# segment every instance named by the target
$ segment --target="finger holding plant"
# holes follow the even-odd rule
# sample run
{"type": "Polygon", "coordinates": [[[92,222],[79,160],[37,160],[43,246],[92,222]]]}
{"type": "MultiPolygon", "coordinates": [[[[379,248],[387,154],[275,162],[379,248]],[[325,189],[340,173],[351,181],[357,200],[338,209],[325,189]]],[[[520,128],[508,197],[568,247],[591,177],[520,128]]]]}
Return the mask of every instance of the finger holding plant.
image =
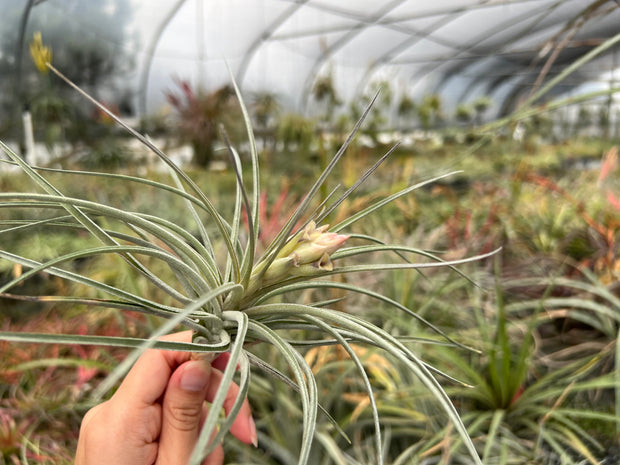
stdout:
{"type": "MultiPolygon", "coordinates": [[[[449,266],[483,258],[491,254],[448,263],[427,252],[409,247],[385,244],[376,238],[341,232],[390,202],[442,177],[426,180],[376,202],[333,227],[320,223],[360,186],[392,152],[387,153],[350,188],[338,196],[336,191],[316,208],[316,196],[343,155],[368,112],[370,105],[352,132],[261,257],[257,257],[260,182],[258,157],[249,116],[236,87],[250,143],[250,181],[245,180],[241,160],[232,146],[228,147],[232,166],[238,178],[234,211],[227,213],[219,211],[189,176],[148,140],[79,89],[75,88],[154,152],[170,168],[171,184],[128,175],[57,170],[66,177],[100,176],[142,185],[182,199],[200,234],[200,240],[163,216],[129,211],[106,204],[69,197],[45,178],[46,170],[29,165],[1,141],[0,149],[33,181],[41,193],[0,192],[0,207],[22,213],[39,207],[56,214],[45,219],[0,220],[0,240],[13,234],[30,234],[42,228],[75,230],[88,233],[101,244],[95,247],[76,250],[44,262],[20,256],[0,246],[0,260],[8,260],[28,270],[0,287],[0,296],[7,297],[21,282],[42,271],[99,292],[106,297],[96,299],[79,296],[31,296],[36,300],[142,312],[162,318],[163,322],[148,339],[116,338],[88,335],[56,335],[1,332],[0,339],[17,342],[88,344],[137,348],[100,386],[96,395],[103,396],[123,375],[140,354],[149,348],[190,351],[209,357],[228,351],[231,357],[189,463],[198,464],[222,440],[243,403],[250,383],[250,366],[254,366],[290,385],[298,393],[303,413],[302,445],[297,463],[308,464],[320,407],[315,379],[298,346],[284,335],[287,329],[300,328],[324,334],[332,343],[340,344],[356,364],[370,399],[375,433],[376,464],[383,463],[381,426],[370,382],[351,342],[376,346],[410,369],[437,399],[465,443],[475,463],[481,463],[457,411],[436,378],[436,372],[400,340],[360,316],[331,309],[323,301],[308,304],[282,303],[276,297],[304,289],[334,287],[353,293],[365,293],[421,320],[414,312],[378,293],[329,279],[337,274],[449,266]],[[63,266],[80,258],[115,254],[175,303],[170,305],[124,289],[120,285],[101,282],[63,266]],[[289,366],[289,373],[283,373],[251,352],[254,344],[265,341],[278,351],[289,366]],[[162,341],[157,339],[175,329],[179,324],[195,331],[193,342],[162,341]],[[220,413],[237,368],[239,393],[226,420],[221,418],[220,413]],[[376,252],[392,252],[393,262],[376,264],[376,252]],[[152,260],[165,263],[171,272],[163,275],[152,268],[152,260]],[[217,233],[208,233],[207,223],[215,225],[217,233]],[[348,257],[357,257],[356,264],[345,264],[348,257]],[[413,256],[424,257],[424,261],[412,262],[413,256]],[[223,243],[224,255],[214,247],[223,243]],[[245,210],[248,229],[243,234],[245,210]]],[[[48,63],[47,67],[71,85],[65,77],[48,63]]],[[[308,339],[306,346],[325,344],[325,340],[314,342],[308,339]]]]}

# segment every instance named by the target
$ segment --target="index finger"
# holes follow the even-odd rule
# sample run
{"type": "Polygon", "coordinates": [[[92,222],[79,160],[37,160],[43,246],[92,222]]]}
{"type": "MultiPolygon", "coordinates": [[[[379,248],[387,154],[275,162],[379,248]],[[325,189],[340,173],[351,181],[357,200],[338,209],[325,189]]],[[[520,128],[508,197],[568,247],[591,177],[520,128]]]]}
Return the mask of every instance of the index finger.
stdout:
{"type": "MultiPolygon", "coordinates": [[[[165,392],[169,380],[173,372],[177,367],[191,358],[191,352],[149,349],[141,355],[123,381],[113,397],[118,400],[125,400],[144,405],[151,405],[157,402],[165,392]]],[[[192,330],[162,336],[159,340],[183,342],[192,342],[192,330]]]]}
{"type": "MultiPolygon", "coordinates": [[[[241,441],[247,444],[257,445],[257,435],[256,428],[251,411],[249,403],[247,398],[245,398],[240,409],[231,426],[230,432],[241,441]]],[[[223,374],[219,369],[214,369],[211,374],[211,381],[206,394],[206,400],[212,403],[219,390],[222,383],[223,374]]],[[[229,386],[223,404],[223,408],[227,416],[231,413],[234,405],[239,394],[240,388],[236,383],[232,382],[229,386]]]]}

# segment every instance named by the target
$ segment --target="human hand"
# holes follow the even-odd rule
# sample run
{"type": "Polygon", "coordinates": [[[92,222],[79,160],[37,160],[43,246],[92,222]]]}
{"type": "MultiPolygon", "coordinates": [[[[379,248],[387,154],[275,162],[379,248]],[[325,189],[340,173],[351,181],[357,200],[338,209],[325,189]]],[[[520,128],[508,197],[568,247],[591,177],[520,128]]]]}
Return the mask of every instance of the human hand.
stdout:
{"type": "MultiPolygon", "coordinates": [[[[217,393],[222,377],[222,372],[203,361],[192,360],[189,352],[157,350],[148,350],[141,355],[116,392],[109,400],[89,410],[82,421],[76,455],[75,465],[178,465],[187,463],[195,445],[208,410],[205,401],[211,402],[217,393]]],[[[256,445],[256,431],[247,398],[229,431],[242,442],[256,445]]],[[[223,449],[219,447],[204,460],[203,465],[222,465],[224,456],[223,449]]],[[[238,386],[232,383],[224,403],[224,411],[228,414],[237,396],[238,386]]],[[[191,341],[191,330],[163,337],[162,340],[185,342],[191,341]]]]}

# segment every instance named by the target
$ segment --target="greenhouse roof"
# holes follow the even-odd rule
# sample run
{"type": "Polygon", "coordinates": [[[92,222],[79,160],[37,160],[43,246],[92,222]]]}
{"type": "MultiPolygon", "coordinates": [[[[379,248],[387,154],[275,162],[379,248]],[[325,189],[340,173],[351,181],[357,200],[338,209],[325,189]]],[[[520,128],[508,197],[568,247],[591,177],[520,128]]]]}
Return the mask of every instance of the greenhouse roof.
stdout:
{"type": "MultiPolygon", "coordinates": [[[[97,18],[82,14],[79,0],[40,0],[32,2],[31,20],[45,27],[45,17],[55,11],[70,16],[71,22],[99,40],[110,43],[131,56],[135,67],[132,77],[141,110],[154,108],[163,101],[163,92],[174,87],[173,78],[185,79],[208,90],[230,83],[230,71],[245,93],[268,91],[278,95],[283,105],[301,112],[312,111],[313,100],[312,91],[318,80],[330,79],[337,96],[345,102],[359,97],[380,83],[388,83],[393,95],[407,95],[414,99],[438,92],[451,106],[486,95],[506,109],[577,60],[620,32],[620,4],[616,1],[588,0],[171,0],[107,0],[105,9],[112,14],[121,10],[130,16],[125,25],[125,39],[119,39],[118,31],[103,27],[97,18]]],[[[563,81],[555,93],[568,92],[587,82],[609,87],[620,81],[618,42],[563,81]]],[[[1,0],[15,5],[28,3],[1,0]]]]}

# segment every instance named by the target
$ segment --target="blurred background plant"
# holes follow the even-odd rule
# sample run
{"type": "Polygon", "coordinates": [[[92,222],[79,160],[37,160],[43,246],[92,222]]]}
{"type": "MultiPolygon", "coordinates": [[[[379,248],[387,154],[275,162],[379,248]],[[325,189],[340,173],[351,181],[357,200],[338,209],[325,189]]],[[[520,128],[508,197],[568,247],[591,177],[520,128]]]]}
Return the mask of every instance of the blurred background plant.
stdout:
{"type": "MultiPolygon", "coordinates": [[[[123,54],[112,44],[101,41],[72,22],[66,20],[67,16],[80,15],[100,18],[99,27],[115,31],[119,40],[126,41],[128,51],[138,39],[127,31],[126,24],[132,19],[130,2],[122,2],[113,10],[107,10],[104,3],[89,5],[73,5],[63,12],[44,4],[37,7],[47,12],[44,19],[37,15],[29,19],[28,28],[2,28],[0,38],[0,74],[7,77],[0,82],[0,138],[24,141],[22,130],[22,112],[30,112],[35,140],[44,143],[52,158],[71,159],[75,157],[85,159],[93,166],[98,162],[100,152],[103,165],[113,169],[119,166],[118,160],[110,161],[110,156],[119,145],[117,139],[118,131],[73,92],[46,73],[43,56],[37,61],[36,53],[48,52],[55,62],[76,83],[103,101],[113,96],[114,103],[109,105],[118,114],[130,115],[133,111],[130,92],[122,88],[123,79],[132,71],[133,60],[128,53],[123,54]],[[30,45],[24,48],[25,53],[35,54],[34,61],[22,55],[14,56],[14,50],[19,50],[20,40],[30,45]]],[[[5,8],[5,21],[18,25],[23,24],[23,11],[15,8],[5,8]]],[[[51,161],[38,155],[30,154],[38,157],[38,161],[51,161]]],[[[26,148],[22,147],[20,152],[25,153],[26,148]]]]}
{"type": "MultiPolygon", "coordinates": [[[[47,63],[49,68],[158,155],[170,167],[173,186],[145,178],[113,173],[84,172],[61,169],[46,170],[28,164],[5,144],[0,142],[9,164],[19,166],[25,175],[48,195],[41,197],[28,191],[0,193],[2,207],[18,213],[33,206],[53,216],[46,218],[5,219],[1,235],[24,237],[35,231],[73,230],[92,239],[94,246],[73,242],[71,251],[44,261],[30,249],[22,256],[11,250],[0,250],[1,257],[13,264],[13,276],[0,289],[0,297],[22,301],[85,305],[88,310],[117,309],[140,312],[166,321],[145,339],[107,337],[71,332],[64,334],[5,331],[0,334],[1,340],[25,343],[66,343],[136,348],[132,355],[116,367],[94,393],[97,399],[117,383],[141,352],[151,347],[175,346],[157,338],[179,325],[195,330],[197,340],[184,350],[206,352],[230,351],[230,359],[189,463],[200,464],[213,446],[224,437],[249,387],[250,361],[276,379],[284,380],[289,372],[294,376],[287,384],[298,392],[301,411],[300,448],[295,455],[300,464],[308,464],[317,427],[318,401],[316,379],[303,355],[303,348],[336,343],[354,360],[363,385],[369,396],[373,420],[374,453],[377,463],[383,463],[383,446],[380,424],[369,378],[349,341],[376,346],[407,366],[428,389],[454,425],[475,463],[481,463],[455,408],[427,366],[411,350],[369,320],[328,307],[330,301],[284,302],[278,296],[301,290],[320,290],[334,288],[350,293],[368,294],[381,301],[389,302],[382,295],[343,281],[312,280],[333,275],[457,265],[490,255],[445,262],[433,255],[411,247],[391,245],[371,236],[356,236],[363,245],[341,248],[351,236],[338,233],[373,212],[432,181],[427,180],[405,188],[351,214],[330,230],[328,224],[316,226],[374,172],[390,151],[363,174],[353,186],[327,204],[328,212],[324,212],[327,198],[315,206],[315,198],[350,143],[343,144],[309,189],[303,189],[303,198],[262,254],[258,254],[260,209],[261,205],[258,160],[252,128],[245,106],[240,106],[251,150],[251,182],[244,182],[243,164],[233,146],[227,145],[237,180],[230,223],[189,176],[143,136],[139,135],[47,63]],[[155,189],[185,204],[185,209],[201,240],[165,215],[155,216],[116,208],[109,203],[91,202],[66,196],[45,177],[48,172],[63,176],[87,176],[126,184],[135,183],[144,190],[155,189]],[[153,289],[168,295],[164,300],[146,288],[136,288],[132,282],[108,281],[108,277],[82,268],[82,259],[90,260],[101,255],[123,260],[153,289]],[[30,278],[45,273],[70,283],[69,292],[49,295],[12,293],[30,278]],[[228,419],[217,420],[237,366],[240,371],[239,396],[228,419]],[[356,259],[376,252],[394,252],[418,255],[431,261],[416,262],[387,259],[384,264],[356,259]],[[278,351],[288,370],[280,370],[251,350],[254,345],[263,342],[278,351]],[[349,257],[356,257],[352,265],[334,266],[333,261],[349,257]],[[289,338],[290,328],[301,328],[301,339],[289,338]],[[194,205],[203,210],[212,221],[204,223],[194,205]],[[247,230],[242,234],[241,208],[245,209],[247,230]],[[150,260],[169,266],[169,271],[149,265],[150,260]],[[207,225],[215,226],[215,233],[210,235],[207,225]],[[68,215],[53,213],[64,209],[68,215]],[[216,430],[217,438],[209,445],[216,430]],[[144,255],[147,261],[135,258],[144,255]]],[[[94,375],[94,371],[82,372],[81,384],[94,375]]],[[[188,86],[184,86],[188,101],[196,101],[188,86]]],[[[370,110],[368,106],[350,138],[355,133],[370,110]]],[[[414,317],[414,313],[393,301],[394,306],[414,317]]],[[[112,270],[123,262],[105,267],[112,270]]]]}
{"type": "Polygon", "coordinates": [[[222,125],[230,134],[236,134],[244,128],[241,124],[242,116],[232,86],[227,85],[208,93],[201,90],[194,90],[187,80],[177,80],[180,93],[167,92],[167,100],[178,113],[178,136],[180,142],[187,142],[191,145],[193,153],[192,164],[198,167],[207,167],[214,160],[215,150],[215,144],[219,139],[218,126],[222,125]]]}
{"type": "MultiPolygon", "coordinates": [[[[398,203],[358,226],[360,234],[380,228],[383,241],[406,234],[410,243],[427,250],[449,250],[445,258],[466,256],[503,244],[497,292],[488,268],[469,267],[466,272],[483,287],[476,289],[466,280],[438,272],[415,274],[399,272],[384,280],[362,275],[354,281],[357,286],[381,289],[392,298],[462,342],[482,349],[481,357],[435,345],[423,346],[422,353],[438,368],[475,387],[446,386],[465,418],[482,456],[489,436],[494,445],[485,452],[491,463],[518,463],[524,455],[543,462],[561,460],[558,450],[565,441],[586,446],[568,453],[575,463],[590,456],[613,460],[615,439],[615,342],[618,332],[618,259],[608,260],[609,244],[600,238],[600,222],[618,238],[617,211],[598,184],[599,172],[558,168],[547,180],[556,180],[576,199],[584,199],[582,211],[545,184],[520,182],[525,164],[515,174],[491,162],[461,176],[475,187],[446,184],[418,192],[411,202],[398,203]],[[588,241],[571,255],[577,266],[566,266],[567,250],[575,250],[576,236],[588,241]],[[510,376],[490,373],[497,368],[501,360],[509,362],[510,376]],[[596,223],[583,220],[586,212],[596,223]],[[583,430],[573,429],[577,421],[583,430]]],[[[459,462],[464,458],[451,431],[438,435],[444,425],[438,422],[436,408],[417,383],[387,357],[375,374],[375,395],[387,433],[388,455],[394,463],[433,463],[441,457],[459,462]]],[[[316,461],[364,463],[370,452],[368,441],[370,419],[361,388],[348,374],[353,364],[332,348],[306,355],[316,371],[322,401],[353,442],[347,445],[325,418],[319,419],[320,440],[329,447],[315,449],[316,461]]],[[[278,426],[299,414],[299,407],[291,404],[287,395],[273,395],[289,387],[255,374],[250,396],[258,417],[262,448],[253,452],[231,442],[227,446],[231,459],[270,464],[291,462],[299,445],[293,431],[278,426]]],[[[183,209],[155,191],[147,193],[132,184],[106,183],[93,177],[93,182],[73,184],[71,196],[105,196],[132,209],[154,204],[173,213],[183,209]]],[[[288,177],[293,181],[263,195],[266,228],[279,217],[285,222],[285,210],[276,206],[298,197],[313,173],[276,162],[275,153],[268,186],[288,177]]],[[[399,320],[389,322],[381,315],[394,311],[361,295],[346,303],[384,326],[389,333],[407,338],[435,338],[422,326],[399,320]]],[[[4,247],[45,257],[61,252],[68,239],[90,241],[68,232],[67,239],[41,231],[36,242],[22,238],[12,245],[3,241],[4,247]]],[[[91,259],[79,265],[91,275],[110,283],[128,279],[136,291],[146,285],[139,276],[123,272],[105,259],[91,259]]],[[[231,203],[232,173],[195,172],[196,179],[219,204],[231,203]]],[[[65,400],[63,405],[74,414],[49,413],[77,429],[79,415],[88,406],[84,401],[65,400]]],[[[4,317],[38,311],[37,302],[3,301],[4,317]]],[[[405,174],[396,162],[393,168],[380,171],[375,182],[396,188],[405,174]]],[[[65,293],[62,282],[49,277],[29,283],[50,295],[65,293]]],[[[24,327],[27,320],[15,320],[10,328],[26,331],[49,324],[48,311],[24,327]]],[[[428,169],[442,156],[442,150],[428,148],[428,157],[418,157],[416,173],[428,169]]],[[[21,190],[24,179],[20,176],[3,177],[2,190],[21,190]]],[[[374,194],[372,182],[350,199],[350,207],[374,194]]],[[[507,147],[504,141],[488,146],[490,160],[507,147]]],[[[85,397],[92,388],[106,370],[102,370],[82,389],[85,397]]],[[[28,434],[45,436],[49,424],[41,423],[28,434]]],[[[116,311],[100,317],[128,325],[116,311]]],[[[520,159],[534,164],[542,154],[524,154],[520,159]]],[[[5,282],[17,271],[11,266],[2,268],[5,282]]],[[[65,368],[57,372],[59,384],[68,382],[65,368]]],[[[36,389],[25,381],[18,381],[26,394],[36,389]]],[[[110,359],[91,353],[88,359],[108,363],[110,359]]],[[[179,216],[176,221],[192,230],[191,222],[179,216]]],[[[575,159],[597,155],[592,152],[575,153],[575,159]]],[[[361,355],[362,360],[378,356],[372,350],[361,355]]],[[[70,448],[75,435],[61,440],[70,448]]],[[[318,297],[300,294],[301,302],[318,297]]],[[[397,160],[407,156],[404,150],[395,154],[397,160]]],[[[519,144],[515,143],[512,154],[518,156],[519,144]]],[[[16,362],[6,361],[6,373],[16,362]]],[[[135,326],[149,333],[142,321],[135,326]]],[[[88,313],[76,312],[75,318],[84,318],[88,313]]],[[[43,399],[51,393],[36,393],[43,399]]],[[[27,372],[16,372],[17,380],[27,372]]],[[[58,352],[59,361],[68,357],[58,352]]]]}
{"type": "MultiPolygon", "coordinates": [[[[340,277],[336,284],[381,291],[387,299],[414,311],[420,321],[399,313],[390,302],[362,293],[345,297],[341,289],[306,289],[277,297],[277,302],[297,304],[324,302],[352,315],[364,317],[405,343],[434,368],[456,379],[439,378],[458,408],[484,464],[618,464],[619,398],[618,351],[620,299],[619,218],[618,116],[608,110],[607,100],[594,99],[557,108],[547,101],[532,113],[496,127],[491,136],[479,127],[496,105],[487,96],[464,102],[461,108],[447,108],[442,96],[434,93],[414,98],[377,79],[363,89],[365,102],[382,83],[385,89],[362,132],[326,186],[323,199],[340,184],[349,188],[370,160],[376,159],[397,125],[403,141],[387,164],[356,190],[328,219],[334,225],[379,198],[453,166],[464,171],[402,197],[346,231],[439,254],[443,259],[458,259],[503,247],[494,269],[488,262],[470,264],[462,270],[473,282],[447,269],[340,277]],[[448,345],[428,324],[455,340],[480,350],[480,355],[448,345]]],[[[70,464],[80,421],[99,382],[128,354],[128,350],[29,344],[9,345],[2,341],[0,349],[0,457],[4,463],[70,464]]],[[[324,115],[319,119],[285,111],[278,94],[255,95],[249,109],[259,138],[263,139],[259,248],[266,250],[325,162],[327,151],[341,143],[361,110],[340,100],[336,74],[328,71],[314,81],[311,94],[324,115]]],[[[436,402],[396,359],[364,344],[350,345],[371,380],[384,434],[385,460],[392,465],[472,463],[454,430],[448,426],[436,402]]],[[[24,91],[28,93],[36,139],[55,149],[67,142],[56,162],[64,166],[141,174],[154,182],[168,182],[160,164],[143,164],[143,152],[129,145],[104,112],[93,111],[49,75],[38,75],[34,65],[24,63],[24,91]]],[[[373,422],[369,399],[349,354],[335,346],[313,347],[297,345],[317,380],[318,399],[336,422],[319,412],[315,444],[310,453],[309,464],[374,464],[373,422]]],[[[213,202],[227,212],[236,209],[234,172],[205,170],[217,156],[217,125],[222,122],[235,139],[242,118],[230,88],[202,91],[184,76],[167,96],[175,111],[154,116],[148,131],[170,147],[193,145],[194,166],[187,166],[187,172],[213,202]]],[[[88,312],[83,305],[14,297],[0,300],[0,330],[8,332],[47,332],[146,337],[158,328],[157,318],[116,310],[88,312]]],[[[249,449],[231,439],[225,444],[230,463],[295,464],[301,446],[300,429],[281,427],[302,422],[303,412],[287,384],[255,371],[248,391],[258,422],[260,448],[249,449]]],[[[44,175],[68,196],[123,206],[125,211],[166,212],[168,219],[198,238],[203,233],[186,213],[184,201],[157,189],[105,177],[72,178],[47,170],[44,175]]],[[[105,51],[106,44],[87,41],[71,54],[46,32],[40,46],[49,46],[60,69],[104,101],[131,62],[105,51]]],[[[56,226],[29,235],[2,234],[1,249],[43,260],[97,243],[80,230],[56,226]]],[[[170,296],[110,256],[95,256],[73,261],[66,269],[137,294],[147,291],[160,303],[172,304],[170,296]]],[[[14,290],[20,294],[71,295],[74,287],[44,272],[14,290]]],[[[50,211],[0,208],[2,228],[17,227],[25,220],[51,221],[50,211]]],[[[4,162],[0,166],[0,192],[26,192],[31,189],[27,178],[4,162]]],[[[277,352],[262,344],[254,353],[285,374],[287,367],[277,352]]],[[[26,271],[27,267],[1,260],[0,287],[26,271]]],[[[16,130],[5,91],[0,122],[4,137],[16,130]]],[[[295,344],[311,333],[293,329],[281,333],[295,344]]],[[[131,113],[120,98],[105,105],[116,114],[131,113]]],[[[168,272],[158,260],[144,260],[156,274],[168,272]]],[[[247,145],[240,145],[240,157],[248,158],[247,145]]],[[[5,54],[0,54],[0,65],[8,69],[5,54]]],[[[91,292],[85,298],[102,298],[99,292],[91,292]]],[[[128,18],[116,17],[115,28],[128,18]]],[[[11,43],[7,28],[0,35],[11,43]]]]}

